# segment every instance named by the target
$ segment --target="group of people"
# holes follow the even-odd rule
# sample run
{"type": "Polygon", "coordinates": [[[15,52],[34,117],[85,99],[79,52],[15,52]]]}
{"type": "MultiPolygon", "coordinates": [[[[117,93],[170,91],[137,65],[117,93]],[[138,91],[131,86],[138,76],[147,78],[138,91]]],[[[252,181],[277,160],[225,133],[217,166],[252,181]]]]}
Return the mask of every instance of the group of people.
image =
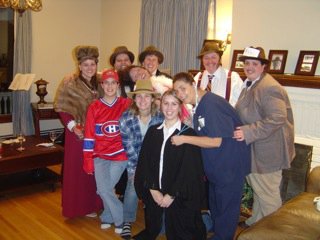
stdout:
{"type": "Polygon", "coordinates": [[[57,91],[55,102],[55,108],[66,128],[65,141],[65,156],[63,168],[62,201],[63,215],[69,219],[80,216],[95,217],[100,213],[101,229],[107,229],[114,225],[114,231],[125,239],[131,239],[131,223],[135,222],[138,203],[138,199],[142,199],[144,210],[145,228],[132,239],[155,239],[164,229],[167,239],[206,239],[208,230],[214,233],[210,239],[233,239],[237,226],[248,227],[279,208],[281,204],[280,189],[282,169],[289,168],[294,156],[294,125],[292,111],[286,91],[273,77],[265,72],[268,61],[262,48],[247,47],[240,59],[244,64],[245,81],[236,73],[223,68],[221,64],[223,49],[218,42],[207,42],[200,51],[199,57],[205,69],[194,77],[185,72],[177,73],[173,78],[159,70],[159,66],[164,60],[163,54],[153,46],[149,46],[139,54],[140,66],[133,65],[135,55],[123,46],[117,47],[109,58],[113,69],[104,70],[99,77],[97,73],[98,48],[90,46],[79,46],[75,50],[79,71],[63,79],[57,91]],[[245,221],[238,223],[243,189],[246,180],[254,192],[252,216],[245,221]],[[209,213],[211,220],[209,230],[203,221],[202,212],[209,213]],[[119,180],[123,182],[121,190],[114,191],[119,180]]]}

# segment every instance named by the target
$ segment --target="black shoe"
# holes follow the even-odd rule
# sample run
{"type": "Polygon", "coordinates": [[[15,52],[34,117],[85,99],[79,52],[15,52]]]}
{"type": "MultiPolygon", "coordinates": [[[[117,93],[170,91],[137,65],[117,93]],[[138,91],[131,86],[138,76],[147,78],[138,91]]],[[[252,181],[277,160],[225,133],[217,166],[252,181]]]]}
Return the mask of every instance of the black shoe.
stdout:
{"type": "Polygon", "coordinates": [[[118,198],[121,202],[124,202],[124,195],[119,195],[118,198]]]}
{"type": "Polygon", "coordinates": [[[242,221],[238,223],[238,226],[243,229],[246,229],[250,227],[248,224],[247,225],[245,221],[242,221]]]}

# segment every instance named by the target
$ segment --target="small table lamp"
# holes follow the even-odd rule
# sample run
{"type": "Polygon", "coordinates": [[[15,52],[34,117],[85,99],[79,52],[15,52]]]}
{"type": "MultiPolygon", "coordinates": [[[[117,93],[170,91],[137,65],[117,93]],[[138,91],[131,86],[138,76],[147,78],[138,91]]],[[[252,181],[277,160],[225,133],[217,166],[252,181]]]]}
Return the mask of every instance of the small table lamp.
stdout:
{"type": "Polygon", "coordinates": [[[41,78],[41,79],[35,82],[35,83],[37,86],[37,90],[36,94],[39,96],[40,100],[39,102],[38,100],[38,104],[44,104],[48,103],[44,100],[44,98],[47,94],[48,93],[46,89],[46,87],[49,82],[46,81],[41,78]]]}

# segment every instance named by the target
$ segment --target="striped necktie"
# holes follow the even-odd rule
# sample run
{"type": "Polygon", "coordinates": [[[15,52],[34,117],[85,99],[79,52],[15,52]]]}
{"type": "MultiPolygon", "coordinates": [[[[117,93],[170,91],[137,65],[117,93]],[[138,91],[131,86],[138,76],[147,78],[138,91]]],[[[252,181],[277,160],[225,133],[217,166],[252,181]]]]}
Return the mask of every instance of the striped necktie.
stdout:
{"type": "Polygon", "coordinates": [[[206,88],[206,92],[207,91],[211,92],[212,84],[212,80],[214,76],[213,73],[212,75],[208,75],[208,83],[206,88]]]}

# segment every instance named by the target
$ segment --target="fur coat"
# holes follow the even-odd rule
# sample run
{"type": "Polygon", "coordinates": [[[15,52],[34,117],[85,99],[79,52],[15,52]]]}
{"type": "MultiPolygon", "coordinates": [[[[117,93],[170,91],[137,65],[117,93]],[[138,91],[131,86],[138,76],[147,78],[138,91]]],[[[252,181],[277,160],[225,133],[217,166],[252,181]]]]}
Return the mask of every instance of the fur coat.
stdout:
{"type": "Polygon", "coordinates": [[[87,109],[90,104],[93,100],[98,98],[99,96],[98,90],[94,90],[96,87],[84,83],[80,76],[76,74],[71,75],[67,76],[63,79],[58,88],[55,99],[54,103],[54,107],[56,112],[64,112],[68,113],[73,116],[76,121],[80,121],[81,123],[85,123],[87,109]]]}

